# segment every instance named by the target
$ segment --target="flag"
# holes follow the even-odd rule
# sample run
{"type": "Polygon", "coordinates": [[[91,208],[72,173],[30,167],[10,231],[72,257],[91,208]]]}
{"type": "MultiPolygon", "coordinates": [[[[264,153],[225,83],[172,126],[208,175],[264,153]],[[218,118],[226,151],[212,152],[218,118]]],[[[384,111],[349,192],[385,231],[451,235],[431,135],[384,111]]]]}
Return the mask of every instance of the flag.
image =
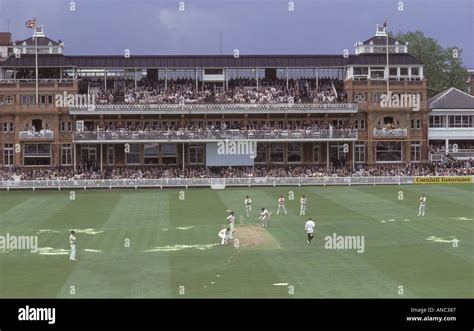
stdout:
{"type": "Polygon", "coordinates": [[[27,21],[26,22],[25,24],[27,28],[36,28],[36,18],[32,19],[31,19],[27,21]]]}
{"type": "Polygon", "coordinates": [[[383,26],[385,29],[387,26],[387,22],[388,18],[386,16],[383,26]]]}

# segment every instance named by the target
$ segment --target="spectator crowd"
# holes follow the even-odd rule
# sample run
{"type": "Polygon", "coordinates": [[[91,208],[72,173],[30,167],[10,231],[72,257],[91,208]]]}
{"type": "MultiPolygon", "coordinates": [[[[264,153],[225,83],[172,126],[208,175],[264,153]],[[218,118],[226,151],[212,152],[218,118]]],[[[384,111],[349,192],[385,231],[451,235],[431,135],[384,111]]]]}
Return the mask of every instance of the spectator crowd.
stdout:
{"type": "Polygon", "coordinates": [[[202,167],[183,168],[173,167],[117,167],[105,168],[101,172],[96,166],[89,164],[81,164],[75,172],[72,168],[57,168],[47,169],[37,168],[33,169],[25,168],[5,168],[0,170],[0,181],[19,180],[68,180],[123,179],[160,179],[183,178],[246,178],[269,177],[359,177],[386,176],[453,176],[474,175],[473,160],[455,161],[447,163],[442,162],[427,164],[388,165],[366,166],[360,165],[354,170],[350,167],[333,168],[328,171],[326,167],[320,166],[269,167],[265,166],[245,167],[219,167],[214,168],[202,167]]]}
{"type": "Polygon", "coordinates": [[[256,79],[241,78],[237,79],[231,79],[226,83],[205,83],[201,81],[196,84],[195,80],[188,78],[183,78],[164,80],[154,80],[143,78],[135,84],[134,80],[107,81],[107,90],[103,81],[93,82],[99,86],[93,89],[89,88],[91,81],[87,79],[83,79],[83,92],[92,93],[99,104],[113,104],[117,103],[134,104],[183,104],[206,103],[233,104],[249,103],[260,104],[285,103],[327,103],[344,102],[346,98],[343,92],[335,87],[341,82],[326,78],[317,79],[313,78],[301,79],[289,79],[288,83],[282,79],[260,79],[257,86],[256,79]]]}

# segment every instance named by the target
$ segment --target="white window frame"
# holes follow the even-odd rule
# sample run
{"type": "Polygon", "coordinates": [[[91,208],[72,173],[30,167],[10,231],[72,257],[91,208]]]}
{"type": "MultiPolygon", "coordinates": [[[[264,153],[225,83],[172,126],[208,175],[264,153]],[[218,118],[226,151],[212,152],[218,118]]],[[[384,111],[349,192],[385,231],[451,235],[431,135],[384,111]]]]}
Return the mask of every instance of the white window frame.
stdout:
{"type": "Polygon", "coordinates": [[[73,160],[72,154],[73,150],[72,148],[72,144],[62,144],[61,147],[60,164],[63,166],[71,166],[73,163],[72,158],[73,160]],[[66,157],[67,160],[69,156],[70,162],[68,163],[66,162],[65,164],[63,161],[63,156],[67,156],[66,157]]]}
{"type": "Polygon", "coordinates": [[[4,166],[13,166],[14,164],[14,144],[4,144],[3,163],[4,166]]]}

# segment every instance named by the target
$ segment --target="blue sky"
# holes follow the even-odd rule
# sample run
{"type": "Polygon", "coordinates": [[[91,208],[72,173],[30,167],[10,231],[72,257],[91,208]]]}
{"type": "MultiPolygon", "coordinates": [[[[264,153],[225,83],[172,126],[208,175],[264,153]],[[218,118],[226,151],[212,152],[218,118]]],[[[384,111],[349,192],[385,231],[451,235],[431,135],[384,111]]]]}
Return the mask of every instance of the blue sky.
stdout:
{"type": "Polygon", "coordinates": [[[469,68],[474,68],[474,43],[473,22],[474,0],[293,0],[295,11],[289,11],[289,0],[0,0],[0,30],[7,31],[6,19],[10,18],[10,29],[16,41],[31,36],[31,30],[27,30],[24,24],[27,19],[37,16],[39,24],[44,25],[48,37],[65,41],[65,54],[123,54],[124,49],[130,49],[131,55],[136,54],[220,54],[219,32],[222,32],[222,48],[224,54],[231,54],[234,49],[239,49],[241,54],[341,54],[346,47],[352,54],[354,42],[368,39],[375,33],[376,23],[382,24],[385,16],[389,16],[389,29],[395,32],[420,30],[439,41],[442,46],[457,46],[463,49],[462,59],[469,68]],[[184,1],[185,11],[179,11],[179,1],[184,1]],[[75,11],[69,11],[71,1],[75,2],[75,11]],[[399,2],[403,2],[403,11],[398,10],[399,2]]]}

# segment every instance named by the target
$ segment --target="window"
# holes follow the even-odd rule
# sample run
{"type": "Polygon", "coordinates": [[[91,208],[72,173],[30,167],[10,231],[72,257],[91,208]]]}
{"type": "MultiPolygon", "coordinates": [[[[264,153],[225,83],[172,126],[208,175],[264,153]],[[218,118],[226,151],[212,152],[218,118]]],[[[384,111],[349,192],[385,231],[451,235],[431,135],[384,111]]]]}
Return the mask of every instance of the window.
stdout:
{"type": "Polygon", "coordinates": [[[51,144],[24,144],[24,166],[49,166],[51,163],[51,144]]]}
{"type": "Polygon", "coordinates": [[[60,125],[60,128],[61,132],[71,132],[72,130],[72,122],[66,121],[62,121],[60,125]]]}
{"type": "Polygon", "coordinates": [[[279,163],[283,163],[284,158],[283,155],[284,147],[283,143],[271,143],[270,146],[270,162],[279,163]]]}
{"type": "Polygon", "coordinates": [[[175,144],[162,144],[162,162],[165,164],[176,164],[177,162],[177,145],[175,144]]]}
{"type": "Polygon", "coordinates": [[[15,131],[14,127],[14,123],[12,122],[4,122],[3,125],[3,132],[6,133],[13,133],[15,131]]]}
{"type": "Polygon", "coordinates": [[[448,117],[449,121],[449,127],[471,127],[471,117],[467,115],[453,115],[455,116],[450,116],[448,117]]]}
{"type": "Polygon", "coordinates": [[[389,75],[392,77],[397,77],[398,73],[398,72],[397,68],[389,68],[389,75]]]}
{"type": "Polygon", "coordinates": [[[355,163],[365,163],[365,145],[363,144],[355,144],[354,149],[354,151],[355,163]]]}
{"type": "Polygon", "coordinates": [[[223,69],[216,69],[210,68],[212,69],[207,68],[209,69],[204,69],[205,76],[206,75],[222,75],[223,73],[223,69]]]}
{"type": "Polygon", "coordinates": [[[35,104],[35,95],[21,95],[20,100],[21,104],[25,104],[27,105],[31,104],[35,104]]]}
{"type": "Polygon", "coordinates": [[[257,163],[266,163],[267,161],[267,144],[258,142],[257,145],[257,152],[256,157],[254,162],[257,163]]]}
{"type": "Polygon", "coordinates": [[[129,164],[140,164],[140,157],[141,151],[140,144],[129,144],[129,151],[130,152],[126,153],[126,163],[129,164]]]}
{"type": "Polygon", "coordinates": [[[83,144],[85,145],[80,145],[80,156],[82,161],[93,164],[97,159],[97,149],[95,145],[83,144]]]}
{"type": "Polygon", "coordinates": [[[357,130],[365,130],[366,128],[366,121],[363,119],[358,119],[354,121],[354,128],[357,130]]]}
{"type": "Polygon", "coordinates": [[[411,75],[414,76],[419,76],[420,74],[420,68],[418,67],[412,67],[411,70],[411,75]]]}
{"type": "Polygon", "coordinates": [[[52,104],[53,102],[53,96],[51,95],[41,95],[39,98],[40,104],[52,104]]]}
{"type": "Polygon", "coordinates": [[[191,144],[190,143],[188,152],[189,154],[189,163],[192,164],[204,164],[204,146],[201,144],[191,144]]]}
{"type": "Polygon", "coordinates": [[[6,95],[4,98],[4,100],[5,104],[9,105],[14,103],[14,97],[11,95],[6,95]]]}
{"type": "Polygon", "coordinates": [[[411,122],[411,129],[421,129],[421,119],[412,119],[411,122]]]}
{"type": "Polygon", "coordinates": [[[72,165],[72,145],[70,144],[63,144],[65,145],[61,145],[61,165],[65,166],[69,166],[72,165]]]}
{"type": "Polygon", "coordinates": [[[159,145],[156,143],[152,143],[148,144],[144,144],[144,164],[158,164],[159,162],[159,145]]]}
{"type": "Polygon", "coordinates": [[[288,143],[288,147],[287,162],[290,163],[301,163],[302,155],[302,147],[301,143],[288,143]]]}
{"type": "Polygon", "coordinates": [[[429,119],[429,127],[432,128],[438,128],[445,127],[446,123],[445,122],[445,116],[430,116],[429,119]]]}
{"type": "Polygon", "coordinates": [[[368,74],[368,67],[354,67],[353,72],[353,73],[355,76],[358,75],[363,75],[367,76],[368,74]]]}
{"type": "Polygon", "coordinates": [[[14,149],[13,144],[4,144],[4,148],[3,163],[4,166],[13,166],[14,164],[14,149]]]}
{"type": "Polygon", "coordinates": [[[384,75],[385,69],[382,67],[371,67],[370,70],[370,78],[376,80],[384,79],[384,75]]]}
{"type": "Polygon", "coordinates": [[[108,145],[107,150],[107,164],[110,165],[114,165],[115,163],[115,145],[108,145]]]}
{"type": "Polygon", "coordinates": [[[393,163],[402,161],[402,157],[401,142],[378,142],[376,145],[376,161],[382,163],[393,163]]]}
{"type": "Polygon", "coordinates": [[[320,143],[314,143],[313,148],[313,162],[317,163],[320,162],[320,151],[321,151],[320,147],[320,143]]]}
{"type": "Polygon", "coordinates": [[[372,103],[376,103],[379,104],[381,100],[381,94],[383,93],[376,92],[372,92],[371,95],[371,99],[372,103]]]}
{"type": "Polygon", "coordinates": [[[421,146],[419,141],[416,141],[411,143],[411,162],[420,162],[421,160],[421,146]]]}
{"type": "Polygon", "coordinates": [[[406,68],[401,67],[403,68],[400,68],[400,76],[408,76],[408,68],[404,67],[406,68]]]}
{"type": "Polygon", "coordinates": [[[354,98],[355,102],[363,102],[365,99],[365,95],[362,93],[357,93],[354,98]]]}

